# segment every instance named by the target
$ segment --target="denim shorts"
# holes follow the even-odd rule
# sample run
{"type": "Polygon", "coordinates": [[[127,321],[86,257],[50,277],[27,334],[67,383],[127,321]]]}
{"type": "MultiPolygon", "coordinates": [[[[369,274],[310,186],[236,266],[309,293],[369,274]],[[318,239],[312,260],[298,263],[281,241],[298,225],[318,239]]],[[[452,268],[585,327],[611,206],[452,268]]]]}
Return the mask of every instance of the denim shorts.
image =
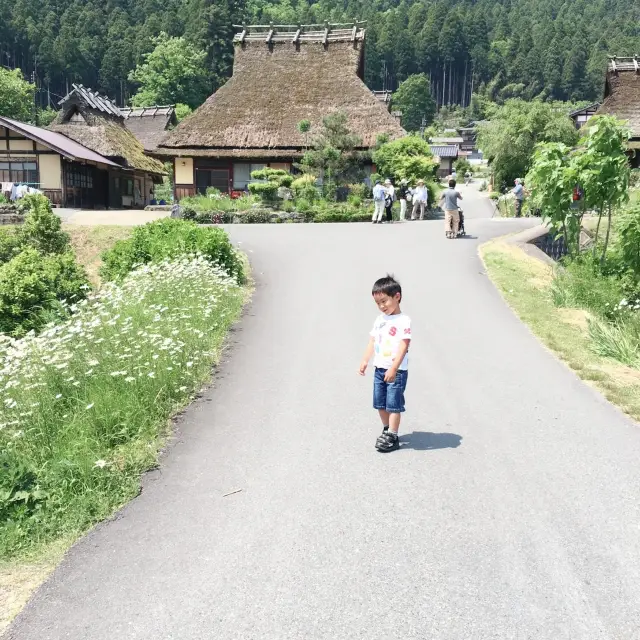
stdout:
{"type": "Polygon", "coordinates": [[[383,380],[387,369],[375,368],[374,380],[373,408],[385,410],[389,413],[401,413],[405,412],[405,402],[404,393],[406,388],[408,377],[408,370],[398,370],[395,379],[393,383],[388,383],[383,380]]]}

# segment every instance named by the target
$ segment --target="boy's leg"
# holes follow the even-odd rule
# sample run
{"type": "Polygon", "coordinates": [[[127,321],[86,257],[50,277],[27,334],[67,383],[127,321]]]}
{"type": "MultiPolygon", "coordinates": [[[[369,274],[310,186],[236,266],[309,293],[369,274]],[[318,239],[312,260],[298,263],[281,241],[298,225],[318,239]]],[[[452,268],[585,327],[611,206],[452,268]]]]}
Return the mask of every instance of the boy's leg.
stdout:
{"type": "Polygon", "coordinates": [[[389,428],[390,426],[390,414],[384,409],[378,409],[378,410],[383,427],[384,428],[389,428]]]}
{"type": "Polygon", "coordinates": [[[388,413],[389,419],[389,431],[397,436],[398,435],[401,419],[402,413],[388,413]]]}
{"type": "Polygon", "coordinates": [[[387,385],[387,404],[386,409],[389,415],[389,431],[378,438],[376,448],[381,452],[389,452],[399,449],[399,444],[398,433],[401,419],[401,415],[405,410],[405,404],[404,393],[408,378],[408,372],[405,370],[401,370],[396,373],[396,378],[394,382],[387,385]]]}

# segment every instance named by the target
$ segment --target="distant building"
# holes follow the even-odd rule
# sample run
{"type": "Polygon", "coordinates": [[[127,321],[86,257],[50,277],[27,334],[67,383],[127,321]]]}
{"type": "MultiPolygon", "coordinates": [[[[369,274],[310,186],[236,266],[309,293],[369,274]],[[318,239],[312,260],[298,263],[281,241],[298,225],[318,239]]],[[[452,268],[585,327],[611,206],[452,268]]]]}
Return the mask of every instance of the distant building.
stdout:
{"type": "Polygon", "coordinates": [[[252,171],[267,166],[288,170],[296,160],[300,160],[325,116],[338,112],[346,113],[350,130],[362,140],[361,151],[372,149],[381,133],[394,140],[406,134],[401,126],[389,112],[387,95],[374,95],[363,82],[365,30],[362,22],[349,25],[308,25],[302,28],[261,26],[241,28],[234,38],[235,53],[232,77],[197,110],[166,135],[154,152],[155,157],[173,159],[175,171],[175,194],[177,199],[214,187],[224,192],[246,189],[252,171]],[[311,121],[311,134],[301,133],[296,126],[303,120],[311,121]]]}
{"type": "Polygon", "coordinates": [[[582,128],[597,111],[601,105],[599,102],[594,103],[576,110],[570,113],[569,116],[573,121],[575,126],[578,130],[582,128]]]}
{"type": "Polygon", "coordinates": [[[459,148],[457,145],[437,144],[431,144],[430,148],[433,155],[439,162],[438,176],[443,178],[451,174],[453,166],[459,155],[459,148]]]}
{"type": "Polygon", "coordinates": [[[637,57],[617,58],[610,58],[607,70],[605,86],[604,101],[596,113],[597,115],[604,114],[613,115],[622,120],[627,122],[631,130],[631,137],[629,145],[632,167],[640,168],[640,61],[637,57]]]}
{"type": "Polygon", "coordinates": [[[174,105],[167,106],[135,107],[121,108],[120,111],[124,119],[124,126],[139,140],[146,152],[151,152],[155,150],[169,129],[177,125],[177,119],[174,105]]]}
{"type": "MultiPolygon", "coordinates": [[[[115,163],[120,169],[109,170],[107,187],[99,190],[86,188],[87,178],[84,174],[96,174],[93,170],[79,171],[77,176],[68,175],[65,206],[77,207],[114,208],[143,207],[150,202],[154,183],[160,183],[165,172],[162,163],[146,154],[143,145],[125,125],[125,120],[120,110],[110,99],[82,86],[74,84],[70,93],[60,101],[61,110],[49,129],[65,136],[115,163]]],[[[94,180],[102,183],[103,177],[100,173],[94,180]]]]}

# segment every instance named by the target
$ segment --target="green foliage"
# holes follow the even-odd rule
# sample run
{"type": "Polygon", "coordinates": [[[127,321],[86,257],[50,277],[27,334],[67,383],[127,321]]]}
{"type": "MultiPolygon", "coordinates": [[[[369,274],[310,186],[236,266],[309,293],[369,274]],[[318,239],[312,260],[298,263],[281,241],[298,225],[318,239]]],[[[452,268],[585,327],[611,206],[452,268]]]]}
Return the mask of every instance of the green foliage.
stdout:
{"type": "Polygon", "coordinates": [[[53,213],[50,201],[44,195],[27,195],[21,199],[20,208],[26,213],[25,222],[18,230],[17,235],[18,242],[22,246],[29,246],[44,254],[66,253],[70,247],[70,236],[65,232],[61,230],[61,219],[53,213]]]}
{"type": "Polygon", "coordinates": [[[316,176],[309,174],[304,174],[293,180],[291,187],[297,202],[299,198],[312,203],[320,197],[319,191],[316,185],[317,180],[316,176]]]}
{"type": "Polygon", "coordinates": [[[253,183],[249,183],[248,187],[251,194],[259,198],[266,203],[273,203],[277,201],[278,192],[279,188],[277,183],[273,182],[257,182],[253,183]]]}
{"type": "Polygon", "coordinates": [[[21,246],[17,233],[13,230],[4,228],[0,228],[0,264],[5,263],[19,253],[21,246]]]}
{"type": "Polygon", "coordinates": [[[386,143],[374,152],[373,161],[377,166],[378,170],[383,176],[392,178],[396,180],[406,179],[411,184],[415,184],[418,179],[429,180],[435,177],[438,165],[431,152],[429,144],[418,136],[406,136],[406,137],[386,143]]]}
{"type": "Polygon", "coordinates": [[[50,107],[46,107],[48,108],[42,110],[38,110],[36,118],[37,122],[36,121],[37,126],[44,128],[48,127],[55,119],[58,115],[58,111],[55,110],[50,107]]]}
{"type": "Polygon", "coordinates": [[[200,227],[193,222],[177,219],[166,218],[135,228],[130,238],[118,241],[113,248],[103,254],[102,277],[106,280],[121,280],[138,265],[157,262],[186,255],[202,255],[208,260],[219,265],[230,276],[240,282],[244,282],[244,272],[241,259],[233,247],[226,233],[222,229],[200,227]]]}
{"type": "Polygon", "coordinates": [[[456,161],[455,166],[454,164],[458,177],[458,181],[462,180],[467,172],[473,173],[473,169],[472,166],[466,158],[461,158],[456,161]]]}
{"type": "Polygon", "coordinates": [[[136,67],[129,75],[129,80],[139,86],[139,91],[132,97],[132,104],[136,106],[164,105],[181,103],[193,108],[199,106],[209,94],[209,73],[206,66],[206,53],[199,50],[182,37],[171,37],[165,32],[153,39],[154,48],[152,52],[144,55],[144,62],[136,67]]]}
{"type": "Polygon", "coordinates": [[[402,125],[408,132],[416,132],[420,130],[424,118],[427,125],[432,122],[436,111],[436,104],[431,92],[429,80],[425,73],[411,75],[402,82],[392,97],[392,109],[402,111],[402,125]]]}
{"type": "Polygon", "coordinates": [[[243,196],[236,199],[232,199],[225,194],[220,194],[219,197],[213,197],[200,195],[182,198],[180,202],[181,207],[192,209],[198,214],[203,213],[230,213],[249,210],[260,200],[253,196],[243,196]]]}
{"type": "Polygon", "coordinates": [[[1,343],[2,395],[0,399],[0,537],[0,556],[4,561],[61,536],[78,535],[98,521],[105,518],[140,491],[140,474],[155,465],[166,435],[168,419],[209,381],[225,336],[242,308],[243,292],[208,261],[183,259],[147,267],[129,275],[122,285],[109,284],[86,305],[79,305],[72,318],[34,337],[26,336],[16,345],[1,343]]]}
{"type": "Polygon", "coordinates": [[[252,179],[257,180],[263,180],[274,183],[279,187],[291,187],[293,180],[293,176],[287,171],[279,169],[265,168],[264,169],[253,171],[251,174],[252,179]]]}
{"type": "Polygon", "coordinates": [[[178,103],[175,107],[175,112],[176,118],[179,122],[189,116],[193,111],[192,107],[186,104],[178,103]]]}
{"type": "MultiPolygon", "coordinates": [[[[233,49],[231,24],[280,24],[350,22],[356,17],[368,20],[364,80],[371,89],[394,88],[413,74],[427,74],[440,105],[469,103],[471,90],[489,100],[504,100],[511,95],[552,100],[601,99],[607,54],[634,55],[640,50],[636,2],[567,0],[560,5],[552,0],[522,0],[508,3],[501,0],[453,0],[446,2],[363,0],[282,1],[278,0],[210,0],[116,1],[86,0],[62,5],[56,0],[26,1],[0,0],[0,42],[4,44],[2,64],[12,66],[22,63],[25,77],[36,71],[43,87],[37,98],[46,104],[48,86],[52,95],[65,95],[67,79],[105,92],[123,105],[136,89],[128,74],[154,46],[153,40],[161,31],[180,37],[207,53],[205,65],[211,75],[210,88],[218,88],[231,73],[233,49]]],[[[471,101],[470,120],[488,117],[471,101]]]]}
{"type": "Polygon", "coordinates": [[[297,127],[298,131],[303,134],[308,134],[311,129],[311,123],[308,119],[304,119],[299,122],[298,121],[297,127]]]}
{"type": "Polygon", "coordinates": [[[478,146],[482,149],[492,168],[496,185],[500,190],[512,185],[515,178],[525,176],[530,167],[535,145],[541,142],[558,142],[570,147],[578,142],[578,134],[567,114],[571,110],[571,106],[565,104],[547,103],[540,101],[527,102],[519,99],[511,99],[496,111],[491,121],[479,126],[478,146]]]}
{"type": "Polygon", "coordinates": [[[322,127],[313,140],[311,149],[305,153],[301,165],[305,172],[324,176],[325,193],[332,194],[335,188],[355,181],[362,177],[362,163],[365,158],[364,154],[357,152],[356,148],[361,146],[362,142],[360,138],[349,131],[347,115],[339,111],[323,118],[322,127]]]}
{"type": "Polygon", "coordinates": [[[6,70],[0,64],[0,116],[2,116],[22,121],[31,121],[33,117],[35,85],[24,80],[20,69],[16,69],[12,71],[6,70]]]}
{"type": "Polygon", "coordinates": [[[89,287],[88,281],[83,269],[75,262],[75,257],[71,252],[45,255],[33,248],[27,247],[0,267],[0,332],[16,336],[21,336],[32,330],[38,331],[57,314],[60,318],[65,314],[64,302],[76,302],[84,298],[89,287]]]}

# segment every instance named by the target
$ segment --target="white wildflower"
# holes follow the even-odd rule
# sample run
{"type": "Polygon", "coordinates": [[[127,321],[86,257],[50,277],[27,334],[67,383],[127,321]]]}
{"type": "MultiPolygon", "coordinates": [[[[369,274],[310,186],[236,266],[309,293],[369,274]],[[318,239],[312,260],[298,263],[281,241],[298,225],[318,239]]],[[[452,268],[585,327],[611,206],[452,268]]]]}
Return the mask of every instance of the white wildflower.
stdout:
{"type": "Polygon", "coordinates": [[[90,404],[86,406],[86,410],[89,410],[94,407],[94,403],[90,403],[90,404]]]}
{"type": "Polygon", "coordinates": [[[102,459],[95,461],[94,467],[102,469],[106,467],[108,463],[104,460],[102,459]]]}

